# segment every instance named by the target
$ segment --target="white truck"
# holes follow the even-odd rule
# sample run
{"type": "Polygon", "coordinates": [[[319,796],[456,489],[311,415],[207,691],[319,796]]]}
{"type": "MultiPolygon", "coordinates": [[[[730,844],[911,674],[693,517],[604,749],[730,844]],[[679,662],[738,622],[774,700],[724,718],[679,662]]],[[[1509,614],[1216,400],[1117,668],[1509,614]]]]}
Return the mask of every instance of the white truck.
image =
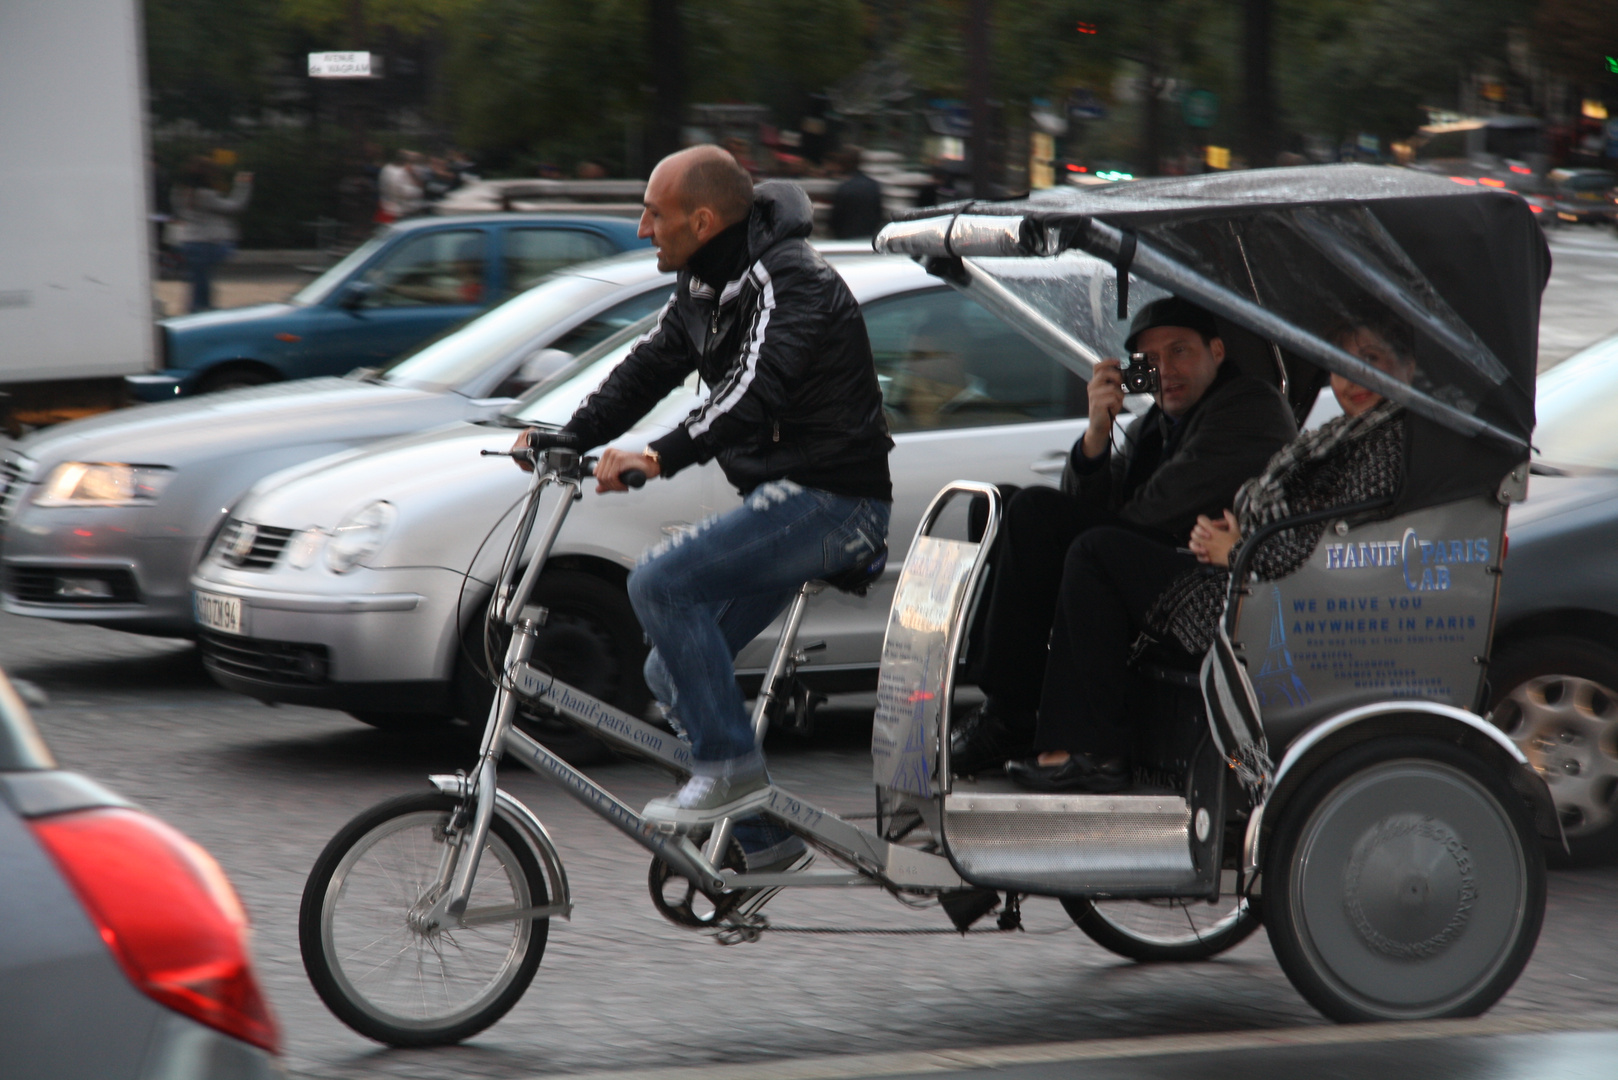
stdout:
{"type": "Polygon", "coordinates": [[[12,414],[35,420],[62,419],[115,404],[123,375],[153,370],[155,359],[149,193],[139,0],[52,0],[45,2],[0,2],[0,343],[0,390],[9,394],[12,414]]]}

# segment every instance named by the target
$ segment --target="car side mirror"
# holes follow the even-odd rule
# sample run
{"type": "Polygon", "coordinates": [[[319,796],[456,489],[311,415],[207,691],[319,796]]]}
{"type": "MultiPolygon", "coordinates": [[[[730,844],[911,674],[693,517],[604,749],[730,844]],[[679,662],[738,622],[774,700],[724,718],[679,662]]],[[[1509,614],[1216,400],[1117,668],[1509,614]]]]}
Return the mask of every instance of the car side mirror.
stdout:
{"type": "Polygon", "coordinates": [[[346,285],[339,299],[339,306],[347,310],[354,310],[363,306],[376,292],[377,288],[373,283],[365,281],[351,281],[346,285]]]}
{"type": "Polygon", "coordinates": [[[544,348],[525,359],[509,381],[507,385],[515,386],[518,393],[540,382],[560,370],[574,359],[574,355],[564,350],[553,348],[544,348]]]}

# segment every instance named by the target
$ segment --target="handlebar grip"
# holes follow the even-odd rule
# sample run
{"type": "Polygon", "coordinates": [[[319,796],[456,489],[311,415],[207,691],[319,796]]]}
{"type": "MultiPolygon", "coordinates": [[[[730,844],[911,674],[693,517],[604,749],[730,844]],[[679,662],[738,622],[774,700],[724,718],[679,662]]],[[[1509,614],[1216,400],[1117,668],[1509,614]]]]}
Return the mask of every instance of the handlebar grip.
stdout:
{"type": "Polygon", "coordinates": [[[617,478],[630,489],[640,489],[647,481],[647,475],[640,469],[630,469],[622,471],[617,478]]]}
{"type": "Polygon", "coordinates": [[[573,432],[563,431],[548,432],[536,429],[529,429],[529,446],[536,451],[554,448],[577,448],[578,438],[573,432]]]}

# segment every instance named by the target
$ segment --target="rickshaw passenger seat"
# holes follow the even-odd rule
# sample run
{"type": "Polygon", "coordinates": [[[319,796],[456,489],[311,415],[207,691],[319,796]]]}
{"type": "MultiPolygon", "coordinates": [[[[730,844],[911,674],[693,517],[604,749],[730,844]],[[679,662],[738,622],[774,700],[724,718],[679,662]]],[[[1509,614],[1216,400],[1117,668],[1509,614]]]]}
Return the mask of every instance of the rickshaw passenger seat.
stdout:
{"type": "Polygon", "coordinates": [[[1130,666],[1147,678],[1155,682],[1191,689],[1200,689],[1200,674],[1202,657],[1188,652],[1178,647],[1160,643],[1154,643],[1143,649],[1131,659],[1130,666]]]}
{"type": "Polygon", "coordinates": [[[848,569],[824,576],[821,580],[840,591],[862,597],[866,595],[868,590],[880,577],[885,569],[888,556],[888,546],[883,545],[867,559],[848,569]]]}

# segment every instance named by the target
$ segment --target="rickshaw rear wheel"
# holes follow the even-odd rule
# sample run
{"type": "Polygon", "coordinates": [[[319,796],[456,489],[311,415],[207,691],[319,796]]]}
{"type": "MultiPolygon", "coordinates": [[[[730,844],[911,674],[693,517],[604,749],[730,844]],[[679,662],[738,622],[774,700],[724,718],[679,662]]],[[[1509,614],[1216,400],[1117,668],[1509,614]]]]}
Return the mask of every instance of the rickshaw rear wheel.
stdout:
{"type": "Polygon", "coordinates": [[[1533,951],[1544,915],[1546,888],[1544,857],[1526,804],[1491,764],[1450,743],[1424,736],[1375,739],[1339,754],[1306,778],[1283,806],[1264,859],[1265,924],[1277,958],[1296,989],[1323,1014],[1342,1023],[1475,1016],[1487,1010],[1512,986],[1533,951]]]}
{"type": "Polygon", "coordinates": [[[1143,962],[1185,962],[1205,960],[1231,949],[1251,935],[1262,922],[1256,901],[1225,896],[1220,903],[1210,904],[1200,899],[1130,900],[1093,900],[1081,898],[1062,898],[1061,904],[1080,929],[1100,946],[1120,956],[1143,962]]]}

